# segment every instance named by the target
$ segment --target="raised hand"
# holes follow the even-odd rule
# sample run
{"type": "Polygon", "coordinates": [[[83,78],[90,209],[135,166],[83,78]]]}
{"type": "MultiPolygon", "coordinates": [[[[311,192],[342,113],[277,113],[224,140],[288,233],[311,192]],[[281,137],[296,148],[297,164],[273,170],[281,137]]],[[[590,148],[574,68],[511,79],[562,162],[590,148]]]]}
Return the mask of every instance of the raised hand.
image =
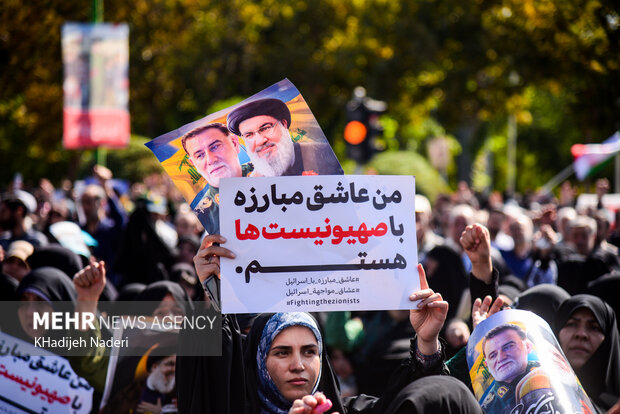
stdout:
{"type": "Polygon", "coordinates": [[[435,293],[428,285],[422,264],[418,264],[418,272],[420,283],[420,290],[415,292],[410,295],[410,300],[415,301],[420,300],[415,309],[410,310],[410,321],[411,325],[416,332],[418,339],[417,343],[419,351],[425,355],[431,355],[437,352],[439,348],[438,340],[439,334],[445,322],[449,306],[448,302],[444,301],[440,293],[435,293]]]}
{"type": "MultiPolygon", "coordinates": [[[[96,314],[98,301],[106,283],[106,278],[105,261],[96,262],[92,257],[89,265],[82,269],[74,275],[73,280],[77,295],[76,312],[96,314]]],[[[87,331],[87,325],[81,325],[78,330],[87,331]]]]}
{"type": "Polygon", "coordinates": [[[90,264],[75,274],[73,278],[74,286],[77,293],[77,301],[93,302],[97,302],[106,284],[106,278],[105,261],[96,262],[92,257],[90,264]]]}
{"type": "Polygon", "coordinates": [[[322,392],[318,392],[313,395],[307,395],[300,399],[295,400],[290,410],[289,409],[289,414],[321,414],[329,410],[332,406],[331,402],[322,392]]]}
{"type": "Polygon", "coordinates": [[[209,276],[214,275],[221,279],[220,270],[220,258],[221,256],[233,259],[236,257],[232,251],[219,245],[226,242],[225,238],[217,234],[207,236],[202,240],[200,248],[193,259],[197,274],[202,284],[209,276]]]}
{"type": "Polygon", "coordinates": [[[491,283],[492,271],[490,236],[488,229],[484,226],[480,224],[474,224],[466,227],[461,236],[459,241],[465,252],[469,258],[472,264],[472,272],[475,277],[487,283],[491,283]]]}
{"type": "Polygon", "coordinates": [[[476,298],[473,304],[472,309],[472,318],[473,330],[483,321],[490,316],[502,310],[502,306],[504,305],[504,301],[501,297],[497,297],[493,303],[491,296],[486,296],[483,300],[476,298]]]}

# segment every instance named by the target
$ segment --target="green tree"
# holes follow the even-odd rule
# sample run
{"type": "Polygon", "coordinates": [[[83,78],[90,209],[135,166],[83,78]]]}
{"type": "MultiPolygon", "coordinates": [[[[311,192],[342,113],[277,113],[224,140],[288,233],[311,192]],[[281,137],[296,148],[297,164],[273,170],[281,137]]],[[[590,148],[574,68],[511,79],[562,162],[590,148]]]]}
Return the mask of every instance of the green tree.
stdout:
{"type": "MultiPolygon", "coordinates": [[[[246,97],[286,77],[302,92],[341,160],[345,162],[342,132],[345,120],[344,107],[356,85],[366,86],[369,96],[388,101],[390,128],[388,151],[414,151],[425,155],[425,141],[439,134],[456,139],[462,152],[457,168],[450,169],[450,182],[453,186],[458,178],[470,178],[471,166],[478,153],[494,151],[493,184],[503,190],[505,165],[500,162],[507,117],[512,113],[518,120],[518,189],[535,188],[570,162],[569,145],[578,142],[600,142],[620,127],[618,117],[620,92],[620,6],[609,0],[521,0],[464,1],[325,0],[313,3],[303,0],[176,0],[137,0],[133,2],[105,1],[105,21],[127,22],[130,27],[130,107],[133,133],[152,138],[204,116],[215,103],[237,96],[246,97]]],[[[0,160],[3,166],[0,182],[7,182],[15,171],[21,171],[28,181],[43,176],[59,179],[72,167],[77,171],[83,152],[62,150],[62,70],[60,56],[60,26],[66,21],[89,21],[89,6],[79,2],[52,0],[43,5],[6,0],[0,12],[0,51],[6,63],[0,70],[0,160]]]]}

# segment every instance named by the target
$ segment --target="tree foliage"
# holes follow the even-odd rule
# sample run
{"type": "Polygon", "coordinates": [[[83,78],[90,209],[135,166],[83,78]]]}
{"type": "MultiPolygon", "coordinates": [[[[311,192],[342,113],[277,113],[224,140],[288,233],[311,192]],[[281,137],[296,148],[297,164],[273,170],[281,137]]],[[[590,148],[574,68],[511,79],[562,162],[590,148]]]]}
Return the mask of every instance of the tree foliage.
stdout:
{"type": "MultiPolygon", "coordinates": [[[[459,173],[451,174],[452,185],[457,178],[468,178],[476,153],[494,151],[494,158],[501,161],[508,113],[516,115],[518,123],[518,190],[537,187],[571,161],[569,147],[576,142],[600,142],[620,126],[620,8],[610,0],[441,0],[325,0],[318,2],[298,0],[137,0],[130,2],[106,0],[105,21],[129,23],[130,29],[130,107],[133,133],[152,138],[205,115],[210,107],[232,97],[248,96],[286,77],[302,92],[342,161],[345,155],[341,144],[345,105],[355,85],[365,85],[370,96],[387,101],[390,133],[388,151],[416,151],[425,156],[425,141],[440,133],[458,141],[462,152],[459,173]]],[[[0,142],[1,182],[7,182],[14,171],[21,171],[28,181],[44,176],[59,179],[82,153],[62,150],[62,68],[60,54],[60,26],[66,21],[88,21],[88,2],[49,0],[45,5],[6,0],[0,11],[0,55],[5,63],[0,71],[0,142]]],[[[493,184],[502,190],[505,164],[493,162],[493,184]]]]}

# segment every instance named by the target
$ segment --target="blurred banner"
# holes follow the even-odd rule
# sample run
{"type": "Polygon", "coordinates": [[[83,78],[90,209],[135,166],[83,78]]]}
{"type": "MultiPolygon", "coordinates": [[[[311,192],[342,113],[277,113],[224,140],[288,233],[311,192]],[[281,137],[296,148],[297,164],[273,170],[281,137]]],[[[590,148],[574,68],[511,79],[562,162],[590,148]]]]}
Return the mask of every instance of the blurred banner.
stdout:
{"type": "Polygon", "coordinates": [[[128,108],[129,85],[128,78],[129,47],[128,40],[129,27],[125,24],[105,24],[65,23],[62,29],[62,53],[64,69],[63,95],[64,99],[64,122],[63,147],[67,149],[89,148],[103,146],[118,148],[127,147],[130,137],[130,120],[128,108]]]}

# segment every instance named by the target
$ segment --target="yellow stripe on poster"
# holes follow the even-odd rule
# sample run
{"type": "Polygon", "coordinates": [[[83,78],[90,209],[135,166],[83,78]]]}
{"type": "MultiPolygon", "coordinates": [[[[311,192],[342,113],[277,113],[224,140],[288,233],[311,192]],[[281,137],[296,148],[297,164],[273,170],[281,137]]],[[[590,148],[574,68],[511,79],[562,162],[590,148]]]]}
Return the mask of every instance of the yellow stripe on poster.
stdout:
{"type": "Polygon", "coordinates": [[[161,163],[162,166],[166,172],[170,177],[183,196],[186,201],[190,204],[198,193],[207,185],[206,181],[196,170],[189,161],[184,150],[182,148],[171,157],[161,163]]]}

